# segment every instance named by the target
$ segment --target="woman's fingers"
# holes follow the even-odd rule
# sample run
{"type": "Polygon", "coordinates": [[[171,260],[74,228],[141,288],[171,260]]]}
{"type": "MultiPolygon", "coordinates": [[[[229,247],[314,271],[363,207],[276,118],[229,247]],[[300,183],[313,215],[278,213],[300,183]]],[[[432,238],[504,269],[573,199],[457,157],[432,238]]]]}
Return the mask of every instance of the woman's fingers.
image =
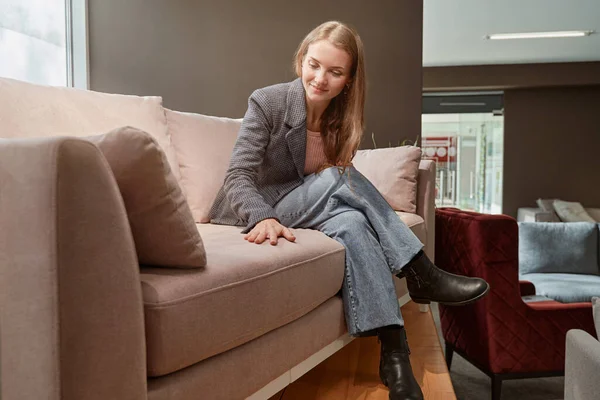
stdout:
{"type": "Polygon", "coordinates": [[[258,227],[254,227],[244,238],[250,242],[254,242],[260,232],[260,230],[258,227]]]}
{"type": "Polygon", "coordinates": [[[268,236],[270,240],[271,245],[277,245],[279,235],[274,225],[272,224],[270,224],[268,228],[268,236]]]}
{"type": "Polygon", "coordinates": [[[267,230],[263,225],[260,230],[255,240],[253,241],[258,244],[259,244],[263,243],[267,236],[267,230]]]}
{"type": "Polygon", "coordinates": [[[295,237],[289,228],[285,227],[284,227],[282,232],[284,237],[288,240],[288,241],[293,242],[295,241],[295,237]]]}
{"type": "Polygon", "coordinates": [[[278,241],[278,237],[283,236],[290,242],[294,242],[296,238],[289,228],[285,227],[275,220],[272,221],[268,220],[260,222],[248,233],[244,236],[244,240],[258,244],[263,243],[268,238],[271,245],[277,245],[278,241]]]}

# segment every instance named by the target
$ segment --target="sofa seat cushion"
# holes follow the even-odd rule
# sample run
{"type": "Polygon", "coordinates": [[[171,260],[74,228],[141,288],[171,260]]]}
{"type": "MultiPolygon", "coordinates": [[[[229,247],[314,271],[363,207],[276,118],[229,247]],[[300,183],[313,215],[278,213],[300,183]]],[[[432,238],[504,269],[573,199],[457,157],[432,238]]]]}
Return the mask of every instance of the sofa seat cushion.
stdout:
{"type": "Polygon", "coordinates": [[[526,279],[534,284],[536,288],[536,294],[550,298],[563,303],[590,302],[593,296],[600,296],[600,276],[594,275],[574,274],[552,273],[534,273],[522,275],[522,279],[526,279]]]}
{"type": "Polygon", "coordinates": [[[180,270],[156,268],[141,268],[141,276],[145,315],[148,376],[159,376],[168,374],[245,343],[303,316],[336,294],[342,287],[345,256],[344,248],[336,241],[315,230],[295,229],[296,243],[291,243],[281,238],[277,247],[265,242],[259,245],[244,241],[241,227],[202,224],[197,226],[203,239],[207,257],[206,268],[199,270],[180,270]]]}

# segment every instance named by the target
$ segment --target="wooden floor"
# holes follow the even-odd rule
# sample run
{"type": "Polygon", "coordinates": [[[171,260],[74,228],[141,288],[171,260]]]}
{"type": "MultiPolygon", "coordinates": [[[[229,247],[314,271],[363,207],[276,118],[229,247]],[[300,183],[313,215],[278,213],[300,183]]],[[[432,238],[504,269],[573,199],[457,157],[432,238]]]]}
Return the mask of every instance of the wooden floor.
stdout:
{"type": "MultiPolygon", "coordinates": [[[[356,339],[283,390],[268,400],[388,400],[388,390],[380,381],[378,374],[379,356],[379,345],[375,337],[356,339]]],[[[401,308],[405,322],[411,354],[411,362],[415,376],[421,386],[426,400],[456,400],[431,313],[421,313],[416,304],[411,301],[401,308]]]]}

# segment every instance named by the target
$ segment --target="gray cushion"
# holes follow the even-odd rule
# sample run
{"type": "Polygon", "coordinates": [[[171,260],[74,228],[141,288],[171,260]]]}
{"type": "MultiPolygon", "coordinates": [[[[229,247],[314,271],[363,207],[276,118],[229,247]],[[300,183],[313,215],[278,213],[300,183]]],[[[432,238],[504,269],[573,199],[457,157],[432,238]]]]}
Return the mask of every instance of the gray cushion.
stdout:
{"type": "Polygon", "coordinates": [[[528,295],[526,296],[522,296],[522,299],[524,303],[544,302],[547,301],[553,301],[554,299],[549,298],[545,296],[539,295],[528,295]]]}
{"type": "Polygon", "coordinates": [[[594,297],[592,298],[593,310],[593,316],[596,330],[597,336],[600,340],[600,297],[594,297]]]}
{"type": "Polygon", "coordinates": [[[543,273],[534,273],[520,277],[531,282],[536,286],[536,295],[544,296],[557,301],[565,303],[584,302],[590,302],[593,296],[600,296],[600,276],[592,275],[570,274],[565,274],[555,273],[551,274],[543,273]]]}
{"type": "Polygon", "coordinates": [[[525,222],[519,222],[519,270],[520,274],[539,273],[564,273],[600,275],[598,265],[598,224],[586,222],[561,223],[525,222]]]}

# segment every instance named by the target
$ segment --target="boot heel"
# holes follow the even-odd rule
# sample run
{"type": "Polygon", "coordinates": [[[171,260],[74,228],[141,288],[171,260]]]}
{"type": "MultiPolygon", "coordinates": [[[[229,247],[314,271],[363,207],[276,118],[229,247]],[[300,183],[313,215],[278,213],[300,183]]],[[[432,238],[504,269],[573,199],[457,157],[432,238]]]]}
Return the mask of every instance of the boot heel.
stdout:
{"type": "Polygon", "coordinates": [[[413,298],[411,296],[411,298],[414,303],[421,304],[429,304],[431,303],[430,300],[425,299],[413,298]]]}

